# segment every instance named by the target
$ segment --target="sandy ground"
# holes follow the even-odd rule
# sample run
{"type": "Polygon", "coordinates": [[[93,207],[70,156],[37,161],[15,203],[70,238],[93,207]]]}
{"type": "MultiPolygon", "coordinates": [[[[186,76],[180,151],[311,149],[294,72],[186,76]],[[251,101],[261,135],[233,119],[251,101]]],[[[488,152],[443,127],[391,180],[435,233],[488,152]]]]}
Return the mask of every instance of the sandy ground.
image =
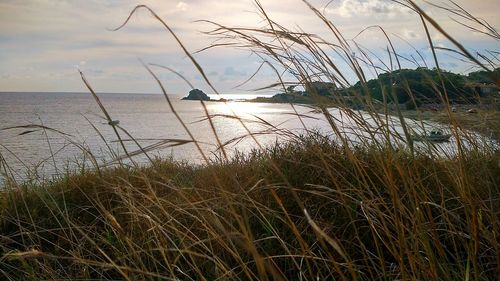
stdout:
{"type": "MultiPolygon", "coordinates": [[[[464,110],[459,110],[449,113],[445,110],[437,111],[427,110],[423,111],[419,110],[402,110],[402,114],[407,118],[419,120],[427,120],[442,123],[450,123],[450,119],[456,125],[469,130],[473,130],[498,141],[500,140],[500,111],[494,110],[478,110],[477,113],[468,113],[464,110]]],[[[397,113],[393,112],[396,116],[397,113]]]]}

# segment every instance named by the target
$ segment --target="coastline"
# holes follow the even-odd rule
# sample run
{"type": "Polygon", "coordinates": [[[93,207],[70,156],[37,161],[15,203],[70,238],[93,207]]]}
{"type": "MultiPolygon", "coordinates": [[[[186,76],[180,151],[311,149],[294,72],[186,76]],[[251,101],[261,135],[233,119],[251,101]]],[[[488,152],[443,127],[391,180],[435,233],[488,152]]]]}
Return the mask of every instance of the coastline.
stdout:
{"type": "MultiPolygon", "coordinates": [[[[498,142],[500,139],[500,131],[496,130],[500,127],[500,111],[488,109],[480,109],[475,113],[467,113],[467,111],[462,109],[457,109],[457,112],[450,112],[450,116],[446,110],[435,111],[431,110],[401,110],[402,115],[406,118],[421,121],[430,121],[448,125],[455,125],[461,128],[477,132],[486,137],[498,142]]],[[[393,115],[397,115],[397,111],[390,111],[389,114],[393,115]]]]}
{"type": "MultiPolygon", "coordinates": [[[[467,130],[474,131],[484,136],[492,139],[496,141],[500,141],[500,131],[495,128],[500,128],[500,111],[494,109],[490,109],[485,107],[481,108],[469,105],[463,106],[453,106],[456,108],[455,112],[450,111],[451,115],[448,115],[448,111],[445,109],[430,109],[422,108],[411,110],[400,108],[403,117],[418,121],[430,121],[446,125],[455,125],[467,130]],[[476,113],[468,113],[467,111],[472,108],[476,109],[476,113]]],[[[314,105],[315,103],[309,99],[302,102],[288,102],[275,100],[271,97],[263,97],[247,100],[240,100],[239,102],[275,103],[293,104],[300,105],[314,105]]],[[[339,105],[331,101],[331,99],[325,99],[324,107],[339,107],[339,105]]],[[[388,109],[387,114],[394,116],[398,116],[398,112],[394,109],[388,109]]],[[[377,112],[381,114],[385,114],[384,109],[378,109],[377,112]]],[[[349,109],[355,110],[360,109],[352,106],[349,109]]]]}
{"type": "MultiPolygon", "coordinates": [[[[474,131],[494,140],[498,142],[500,139],[500,131],[495,128],[500,128],[500,111],[483,107],[482,109],[471,105],[459,106],[455,106],[455,112],[450,110],[451,116],[446,109],[431,109],[421,108],[412,110],[404,109],[399,109],[403,116],[403,117],[418,121],[430,121],[447,125],[455,125],[467,130],[474,131]],[[472,108],[476,109],[476,112],[472,113],[466,112],[472,108]]],[[[241,102],[277,103],[284,103],[302,105],[314,105],[315,103],[309,99],[304,102],[291,102],[277,101],[272,98],[263,97],[249,100],[245,100],[241,102]]],[[[330,100],[331,101],[325,100],[325,107],[340,107],[330,100]]],[[[398,112],[394,109],[388,109],[387,114],[394,116],[398,116],[398,112]]],[[[377,111],[382,114],[386,114],[382,108],[377,111]]],[[[354,107],[347,107],[354,110],[359,109],[354,107]]]]}

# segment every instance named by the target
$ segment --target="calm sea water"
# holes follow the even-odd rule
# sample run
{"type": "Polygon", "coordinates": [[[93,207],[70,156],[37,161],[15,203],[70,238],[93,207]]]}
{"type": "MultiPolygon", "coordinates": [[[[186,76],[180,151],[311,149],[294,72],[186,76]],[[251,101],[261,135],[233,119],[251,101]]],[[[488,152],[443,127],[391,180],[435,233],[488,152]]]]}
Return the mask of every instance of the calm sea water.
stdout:
{"type": "MultiPolygon", "coordinates": [[[[113,129],[104,118],[102,113],[92,96],[87,93],[0,93],[0,153],[4,160],[0,162],[0,184],[7,170],[13,177],[21,180],[36,175],[46,178],[56,175],[68,169],[75,169],[84,163],[88,164],[85,150],[91,153],[101,165],[112,162],[115,158],[113,153],[124,155],[113,129]],[[10,128],[29,125],[42,125],[51,129],[43,129],[30,127],[18,128],[10,128]],[[2,167],[5,162],[8,167],[2,167]]],[[[250,131],[255,134],[260,144],[264,146],[279,142],[286,141],[287,137],[275,132],[278,128],[296,133],[304,132],[303,122],[307,130],[316,129],[328,135],[332,130],[323,116],[304,106],[295,106],[296,111],[312,118],[303,118],[301,123],[290,105],[280,104],[237,102],[206,102],[207,109],[210,114],[222,143],[237,139],[225,147],[230,157],[236,150],[246,152],[258,146],[251,137],[239,138],[248,134],[239,121],[230,117],[234,111],[244,122],[250,131]],[[275,127],[270,131],[270,125],[275,127]],[[263,121],[270,123],[263,125],[263,121]]],[[[119,124],[145,148],[166,140],[190,140],[189,136],[173,113],[162,95],[130,94],[99,94],[100,98],[113,120],[119,120],[119,124]]],[[[208,157],[219,155],[213,132],[207,120],[201,103],[196,101],[181,101],[179,97],[172,97],[174,107],[208,157]]],[[[169,147],[165,145],[148,153],[152,156],[169,157],[194,163],[202,163],[203,159],[200,153],[192,143],[169,147]]],[[[348,137],[361,135],[354,121],[347,118],[336,109],[330,109],[331,114],[348,137]]],[[[128,152],[138,151],[139,147],[133,141],[125,141],[128,152]]],[[[437,145],[444,150],[454,150],[456,145],[453,140],[451,143],[437,145]]],[[[134,158],[137,163],[146,163],[147,159],[143,154],[134,158]]],[[[392,124],[394,132],[403,133],[397,121],[392,124]]],[[[126,140],[130,138],[120,130],[121,137],[126,140]]],[[[369,120],[369,115],[363,114],[362,119],[369,120]]],[[[368,134],[363,135],[370,138],[368,134]]]]}
{"type": "MultiPolygon", "coordinates": [[[[0,131],[0,152],[14,175],[19,178],[25,178],[28,170],[44,176],[54,175],[68,167],[77,167],[76,163],[81,162],[83,153],[81,147],[85,147],[103,163],[113,158],[110,150],[123,154],[112,128],[103,117],[102,113],[91,95],[86,93],[0,93],[0,128],[4,129],[0,131]],[[33,124],[46,126],[59,132],[34,128],[5,129],[11,127],[29,125],[33,124]]],[[[113,120],[120,120],[119,125],[125,129],[145,147],[166,139],[189,140],[189,136],[169,108],[165,98],[161,95],[133,94],[99,94],[100,98],[113,120]]],[[[281,141],[285,139],[269,132],[269,128],[258,123],[260,118],[278,127],[298,132],[302,127],[290,105],[235,102],[224,103],[214,102],[206,102],[208,113],[218,116],[212,119],[222,143],[246,135],[246,131],[237,119],[225,117],[234,111],[243,119],[252,132],[258,134],[257,138],[262,145],[268,145],[276,141],[281,141]]],[[[199,142],[207,156],[215,156],[216,143],[212,129],[205,119],[205,114],[200,102],[194,101],[182,101],[177,97],[172,97],[175,109],[199,142]]],[[[168,147],[150,152],[152,156],[172,157],[177,160],[184,160],[199,164],[203,159],[200,153],[192,143],[179,146],[168,147]]],[[[244,152],[256,147],[255,141],[248,137],[227,146],[228,154],[233,153],[236,149],[244,152]]],[[[304,121],[309,129],[326,127],[325,120],[306,119],[304,121]]],[[[138,150],[137,146],[132,142],[126,142],[129,153],[138,150]]],[[[310,113],[310,108],[298,106],[297,110],[304,114],[310,113]]],[[[146,157],[135,157],[138,162],[145,162],[146,157]]],[[[130,139],[125,133],[120,132],[122,139],[130,139]]]]}

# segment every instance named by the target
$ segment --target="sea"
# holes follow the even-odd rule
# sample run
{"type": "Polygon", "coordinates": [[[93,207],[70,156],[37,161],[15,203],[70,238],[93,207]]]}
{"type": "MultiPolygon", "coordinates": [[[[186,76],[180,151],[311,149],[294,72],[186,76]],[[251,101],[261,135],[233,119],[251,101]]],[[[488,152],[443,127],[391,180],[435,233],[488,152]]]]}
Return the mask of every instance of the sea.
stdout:
{"type": "MultiPolygon", "coordinates": [[[[312,108],[282,104],[244,102],[240,101],[220,102],[205,102],[206,112],[200,101],[183,101],[180,96],[170,96],[174,112],[170,107],[165,97],[158,94],[98,93],[99,98],[114,124],[118,122],[117,134],[94,98],[90,93],[2,92],[0,96],[0,142],[1,170],[0,177],[8,175],[17,179],[23,179],[37,177],[50,178],[55,177],[66,171],[80,169],[86,165],[92,164],[91,158],[95,158],[99,165],[111,165],[119,160],[131,162],[125,154],[134,155],[132,162],[136,164],[146,164],[150,158],[161,157],[198,164],[203,164],[207,158],[224,157],[215,137],[214,129],[228,156],[232,156],[237,152],[246,153],[253,149],[268,146],[278,141],[286,141],[291,132],[299,134],[307,129],[321,129],[327,127],[326,121],[313,118],[297,117],[296,111],[304,115],[311,114],[312,108]],[[192,142],[193,138],[197,141],[202,151],[192,142]],[[207,118],[207,113],[211,117],[213,129],[207,118]],[[119,139],[123,141],[127,154],[123,149],[119,139]],[[142,151],[147,151],[148,157],[144,155],[142,151]]],[[[247,96],[232,95],[224,98],[240,100],[247,96]]]]}
{"type": "MultiPolygon", "coordinates": [[[[98,93],[99,98],[113,124],[118,126],[112,126],[92,95],[88,93],[42,93],[0,92],[0,185],[7,177],[21,181],[29,179],[44,180],[55,178],[66,172],[91,168],[95,165],[110,166],[120,163],[135,165],[144,165],[154,158],[165,158],[197,164],[205,164],[207,159],[213,160],[224,156],[219,144],[223,144],[225,154],[230,158],[237,153],[245,154],[253,149],[262,148],[288,141],[295,135],[303,134],[307,131],[316,131],[326,135],[333,135],[332,129],[325,117],[314,108],[298,105],[235,101],[223,102],[205,102],[205,109],[200,101],[185,101],[179,96],[171,96],[172,109],[163,95],[153,94],[98,93]],[[213,121],[211,125],[206,115],[213,121]],[[198,147],[194,144],[193,139],[198,143],[198,147]],[[219,139],[217,143],[215,132],[219,139]]],[[[333,118],[346,134],[360,135],[353,120],[347,120],[341,111],[333,108],[330,112],[333,118]]],[[[396,122],[392,125],[395,132],[402,135],[402,128],[396,122]]],[[[224,98],[239,100],[247,96],[232,95],[224,98]]],[[[362,118],[371,122],[368,114],[361,113],[362,118]]],[[[444,144],[444,148],[453,148],[453,144],[444,144]]],[[[365,138],[371,138],[371,134],[365,134],[365,138]]]]}

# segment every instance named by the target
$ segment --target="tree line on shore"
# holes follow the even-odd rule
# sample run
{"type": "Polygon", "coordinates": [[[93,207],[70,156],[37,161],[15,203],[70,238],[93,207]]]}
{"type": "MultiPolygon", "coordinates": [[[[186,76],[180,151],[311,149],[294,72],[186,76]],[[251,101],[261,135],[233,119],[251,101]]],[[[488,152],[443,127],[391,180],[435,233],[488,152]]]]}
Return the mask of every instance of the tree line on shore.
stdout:
{"type": "MultiPolygon", "coordinates": [[[[330,98],[343,97],[358,97],[369,96],[377,101],[400,104],[413,103],[419,104],[432,103],[441,103],[445,102],[457,104],[466,104],[477,103],[480,97],[493,93],[497,93],[500,89],[500,67],[491,72],[483,71],[472,72],[467,75],[458,74],[451,72],[434,69],[422,68],[413,69],[404,69],[383,73],[376,78],[364,82],[360,81],[348,88],[340,88],[330,82],[309,82],[304,91],[294,91],[295,86],[289,86],[286,91],[269,98],[276,102],[305,101],[314,96],[330,98]]],[[[258,101],[264,101],[260,97],[258,101]]]]}
{"type": "MultiPolygon", "coordinates": [[[[258,102],[290,103],[315,103],[319,101],[327,102],[340,97],[352,103],[360,103],[355,98],[370,96],[377,101],[398,104],[406,104],[410,107],[415,107],[424,104],[442,103],[465,104],[473,104],[478,103],[481,97],[493,93],[497,93],[500,89],[500,67],[491,72],[483,71],[477,71],[464,75],[446,71],[422,67],[415,69],[403,69],[379,74],[377,78],[362,82],[360,81],[350,87],[344,88],[339,87],[333,82],[314,81],[306,83],[288,85],[284,91],[271,97],[258,97],[249,101],[258,102]],[[300,86],[304,90],[295,90],[300,86]]],[[[197,100],[214,101],[200,89],[194,89],[182,100],[197,100]]]]}
{"type": "Polygon", "coordinates": [[[445,71],[439,71],[436,69],[418,68],[414,70],[410,69],[403,69],[392,72],[380,74],[377,79],[368,80],[364,85],[360,82],[349,88],[348,92],[355,91],[359,93],[367,92],[375,99],[381,101],[385,100],[396,103],[406,103],[415,100],[419,103],[434,103],[447,102],[460,104],[467,103],[478,103],[479,97],[484,96],[485,92],[484,87],[490,87],[500,89],[500,67],[491,72],[481,71],[472,72],[467,75],[463,75],[445,71]]]}

